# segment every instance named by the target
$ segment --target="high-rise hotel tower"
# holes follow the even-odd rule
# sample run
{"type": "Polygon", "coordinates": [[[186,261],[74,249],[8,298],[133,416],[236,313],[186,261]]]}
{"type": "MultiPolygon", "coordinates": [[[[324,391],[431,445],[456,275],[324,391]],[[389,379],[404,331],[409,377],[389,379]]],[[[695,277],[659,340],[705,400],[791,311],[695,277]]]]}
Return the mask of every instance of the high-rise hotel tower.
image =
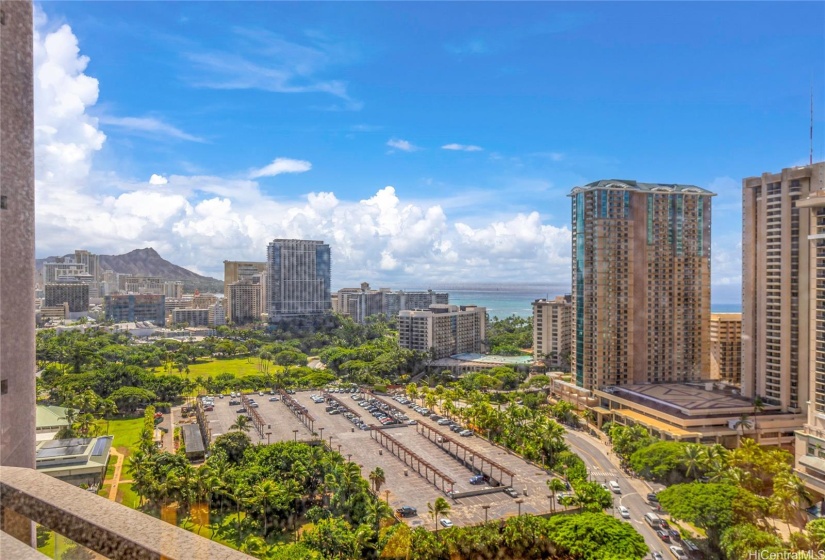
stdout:
{"type": "Polygon", "coordinates": [[[709,334],[710,302],[711,192],[691,185],[641,183],[623,180],[603,180],[572,189],[572,222],[573,260],[571,365],[578,385],[590,389],[621,385],[698,381],[708,377],[710,370],[709,334]]]}
{"type": "Polygon", "coordinates": [[[330,247],[322,241],[277,239],[268,244],[267,257],[267,276],[266,289],[268,293],[269,321],[276,322],[295,317],[308,317],[322,315],[331,312],[331,268],[330,247]]]}

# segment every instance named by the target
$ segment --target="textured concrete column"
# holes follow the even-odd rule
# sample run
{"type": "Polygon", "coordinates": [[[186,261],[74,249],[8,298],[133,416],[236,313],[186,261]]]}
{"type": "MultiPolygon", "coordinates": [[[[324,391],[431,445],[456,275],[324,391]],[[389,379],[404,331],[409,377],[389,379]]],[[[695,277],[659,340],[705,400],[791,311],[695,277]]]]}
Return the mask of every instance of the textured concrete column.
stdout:
{"type": "Polygon", "coordinates": [[[0,194],[3,200],[0,215],[0,378],[2,382],[0,393],[0,464],[33,468],[35,435],[34,272],[34,205],[32,3],[10,0],[0,0],[0,194]]]}
{"type": "MultiPolygon", "coordinates": [[[[35,468],[35,385],[34,304],[34,198],[32,4],[27,1],[0,0],[0,465],[35,468]]],[[[26,543],[32,542],[32,523],[15,512],[0,511],[0,527],[6,533],[26,543]]]]}

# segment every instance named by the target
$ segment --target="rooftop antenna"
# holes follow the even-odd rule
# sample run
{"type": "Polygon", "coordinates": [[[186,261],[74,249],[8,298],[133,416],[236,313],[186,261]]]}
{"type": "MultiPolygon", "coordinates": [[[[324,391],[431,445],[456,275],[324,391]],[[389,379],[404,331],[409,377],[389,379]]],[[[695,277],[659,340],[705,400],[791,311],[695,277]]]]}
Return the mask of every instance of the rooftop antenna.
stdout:
{"type": "Polygon", "coordinates": [[[813,87],[811,82],[810,107],[810,148],[809,165],[813,165],[813,103],[813,87]]]}

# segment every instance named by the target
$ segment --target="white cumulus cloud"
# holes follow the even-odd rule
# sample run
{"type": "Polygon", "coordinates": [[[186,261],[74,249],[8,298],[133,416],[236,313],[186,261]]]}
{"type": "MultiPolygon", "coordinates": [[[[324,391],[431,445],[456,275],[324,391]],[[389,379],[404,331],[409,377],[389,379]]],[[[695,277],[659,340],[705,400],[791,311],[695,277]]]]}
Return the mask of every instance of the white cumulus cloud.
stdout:
{"type": "MultiPolygon", "coordinates": [[[[89,111],[98,101],[98,80],[85,74],[88,62],[69,26],[54,27],[39,11],[35,37],[37,256],[64,254],[81,247],[103,254],[116,254],[151,245],[170,261],[198,269],[204,273],[221,278],[224,260],[265,260],[267,243],[276,238],[306,238],[327,240],[333,251],[333,286],[358,285],[362,280],[398,287],[413,288],[436,282],[463,281],[469,278],[508,281],[514,278],[540,278],[552,282],[567,282],[570,272],[570,230],[543,224],[538,212],[499,217],[495,220],[481,216],[456,223],[449,202],[413,200],[390,186],[375,189],[373,194],[360,200],[342,199],[331,190],[318,190],[290,198],[269,196],[256,179],[287,173],[309,172],[311,162],[278,157],[266,167],[228,176],[151,174],[149,180],[128,178],[111,169],[95,169],[94,154],[102,148],[106,138],[89,111]]],[[[396,150],[413,151],[418,148],[406,140],[393,139],[387,145],[396,150]]],[[[146,122],[120,121],[143,127],[146,122]]]]}
{"type": "Polygon", "coordinates": [[[466,145],[455,143],[450,143],[441,147],[445,150],[457,151],[474,152],[483,151],[483,148],[475,145],[466,145]]]}
{"type": "Polygon", "coordinates": [[[393,138],[387,141],[386,145],[392,148],[407,152],[412,152],[421,149],[410,142],[406,140],[393,138]]]}
{"type": "Polygon", "coordinates": [[[301,160],[297,160],[286,158],[276,158],[273,162],[266,166],[251,172],[249,177],[252,179],[263,177],[275,176],[284,173],[302,173],[311,170],[312,165],[309,161],[301,160]]]}

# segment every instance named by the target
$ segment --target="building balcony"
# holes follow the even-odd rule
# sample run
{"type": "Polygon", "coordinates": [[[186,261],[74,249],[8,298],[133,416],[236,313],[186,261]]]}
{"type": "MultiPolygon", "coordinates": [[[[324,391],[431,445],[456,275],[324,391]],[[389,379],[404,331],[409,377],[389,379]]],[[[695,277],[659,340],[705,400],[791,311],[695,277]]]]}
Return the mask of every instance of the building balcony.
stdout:
{"type": "Polygon", "coordinates": [[[2,466],[0,470],[0,508],[3,530],[0,548],[3,558],[27,559],[45,558],[35,550],[25,548],[25,544],[14,540],[8,533],[25,539],[33,521],[107,558],[114,560],[160,559],[173,560],[190,560],[194,558],[208,558],[214,560],[248,560],[249,556],[203,537],[31,469],[2,466]]]}

